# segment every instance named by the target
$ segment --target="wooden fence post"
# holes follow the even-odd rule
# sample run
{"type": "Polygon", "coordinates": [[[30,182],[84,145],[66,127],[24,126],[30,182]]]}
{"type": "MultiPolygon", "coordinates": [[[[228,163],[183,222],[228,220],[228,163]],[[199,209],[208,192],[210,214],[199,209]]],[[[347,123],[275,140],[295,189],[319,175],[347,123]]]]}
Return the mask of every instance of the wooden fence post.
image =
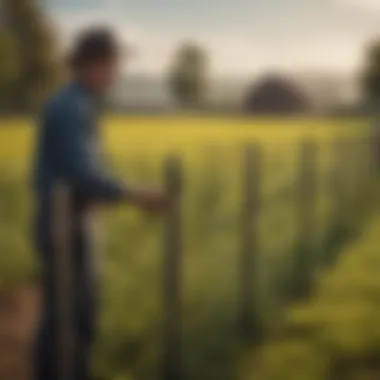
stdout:
{"type": "Polygon", "coordinates": [[[364,136],[362,144],[364,166],[365,170],[364,174],[365,178],[365,183],[367,186],[371,184],[375,173],[375,167],[376,157],[372,150],[373,150],[372,144],[373,145],[372,139],[369,133],[364,136]]]}
{"type": "Polygon", "coordinates": [[[357,220],[359,215],[357,215],[357,209],[355,209],[356,193],[358,185],[357,171],[359,163],[358,160],[358,145],[354,138],[347,137],[344,142],[342,154],[342,170],[344,186],[340,195],[344,202],[344,221],[343,228],[346,228],[347,237],[349,237],[355,232],[357,225],[357,220]]]}
{"type": "Polygon", "coordinates": [[[178,157],[174,156],[167,159],[165,166],[165,184],[168,195],[179,200],[172,208],[167,218],[165,236],[165,251],[163,277],[164,316],[163,369],[162,380],[178,380],[183,379],[182,337],[182,234],[181,209],[179,199],[181,194],[182,182],[181,163],[178,157]]]}
{"type": "Polygon", "coordinates": [[[351,182],[353,187],[352,196],[351,218],[353,219],[353,227],[357,231],[360,229],[368,213],[368,207],[370,202],[371,196],[369,189],[369,147],[367,143],[367,138],[360,137],[353,139],[352,144],[351,159],[352,165],[350,165],[352,172],[351,182]]]}
{"type": "Polygon", "coordinates": [[[363,171],[364,167],[363,162],[363,148],[361,139],[354,138],[351,143],[352,149],[352,170],[353,170],[351,182],[353,187],[352,196],[352,204],[353,208],[352,211],[354,214],[359,213],[360,216],[363,210],[361,206],[361,197],[364,187],[363,178],[364,180],[364,175],[363,171]]]}
{"type": "MultiPolygon", "coordinates": [[[[378,174],[378,157],[374,152],[374,144],[372,136],[368,132],[365,136],[362,141],[363,169],[363,192],[366,199],[365,205],[368,210],[372,205],[373,197],[372,199],[373,194],[370,188],[375,178],[378,174]]],[[[379,149],[380,152],[380,146],[379,149]]]]}
{"type": "Polygon", "coordinates": [[[76,342],[74,325],[73,274],[71,235],[72,222],[71,217],[70,192],[69,187],[62,183],[55,186],[52,193],[53,234],[54,254],[54,271],[55,287],[54,312],[56,320],[57,336],[55,349],[58,380],[70,380],[74,379],[74,351],[76,342]]]}
{"type": "Polygon", "coordinates": [[[372,145],[373,143],[370,135],[366,134],[363,138],[359,139],[358,144],[358,159],[360,163],[357,168],[358,172],[358,186],[357,190],[358,204],[360,207],[360,215],[366,218],[370,212],[373,205],[375,193],[373,187],[375,175],[377,174],[376,170],[376,166],[378,163],[376,157],[371,149],[373,149],[372,145]]]}
{"type": "Polygon", "coordinates": [[[344,176],[345,160],[345,153],[344,140],[340,137],[332,142],[332,154],[331,165],[328,178],[329,182],[331,212],[330,210],[330,222],[328,238],[326,245],[326,249],[324,261],[327,266],[334,262],[337,251],[346,238],[345,233],[345,229],[343,225],[345,218],[345,180],[344,176]]]}
{"type": "Polygon", "coordinates": [[[380,122],[379,115],[376,115],[376,117],[372,122],[370,129],[368,141],[369,145],[369,150],[371,157],[372,170],[374,170],[377,174],[380,170],[380,122]]]}
{"type": "Polygon", "coordinates": [[[297,195],[299,228],[298,229],[298,240],[295,253],[294,274],[294,285],[292,293],[296,297],[303,297],[308,295],[311,289],[316,261],[315,252],[316,254],[315,238],[316,218],[317,172],[318,168],[317,153],[317,142],[312,140],[302,142],[300,147],[299,166],[298,189],[297,195]]]}
{"type": "Polygon", "coordinates": [[[257,268],[257,257],[259,253],[259,213],[261,197],[261,178],[262,154],[259,144],[245,147],[243,154],[243,198],[241,214],[242,215],[241,238],[241,253],[239,267],[240,286],[239,293],[239,314],[241,333],[244,339],[252,341],[257,341],[261,339],[261,326],[257,302],[257,282],[255,283],[257,268]]]}

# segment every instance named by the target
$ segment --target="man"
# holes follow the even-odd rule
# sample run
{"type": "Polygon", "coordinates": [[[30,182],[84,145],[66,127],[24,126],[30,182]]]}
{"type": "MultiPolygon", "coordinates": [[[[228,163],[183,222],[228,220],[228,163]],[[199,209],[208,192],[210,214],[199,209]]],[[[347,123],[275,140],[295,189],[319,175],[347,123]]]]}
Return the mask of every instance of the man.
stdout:
{"type": "Polygon", "coordinates": [[[93,260],[91,247],[90,214],[95,203],[126,201],[142,209],[150,211],[164,211],[169,204],[166,196],[156,192],[133,189],[122,182],[113,178],[105,171],[98,134],[98,104],[116,75],[120,59],[118,46],[112,34],[105,29],[93,29],[85,32],[79,36],[70,59],[72,81],[56,94],[46,107],[43,113],[39,132],[35,174],[37,200],[36,239],[43,266],[43,288],[44,294],[41,324],[38,335],[36,351],[36,369],[35,380],[52,380],[59,379],[60,346],[56,314],[57,297],[56,274],[54,268],[58,253],[54,233],[54,195],[58,184],[64,184],[69,190],[70,197],[69,214],[68,252],[73,263],[72,269],[73,285],[73,332],[77,338],[74,342],[73,359],[74,374],[69,380],[86,380],[91,378],[90,369],[90,351],[93,340],[96,310],[96,278],[93,268],[93,260]]]}

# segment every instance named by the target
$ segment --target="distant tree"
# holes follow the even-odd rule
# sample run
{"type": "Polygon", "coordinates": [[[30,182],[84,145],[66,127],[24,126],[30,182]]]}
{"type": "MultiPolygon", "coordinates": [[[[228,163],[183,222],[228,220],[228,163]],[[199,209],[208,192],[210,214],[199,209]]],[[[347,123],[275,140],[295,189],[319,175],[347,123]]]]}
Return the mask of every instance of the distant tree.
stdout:
{"type": "Polygon", "coordinates": [[[364,71],[362,79],[363,89],[364,96],[366,100],[371,102],[376,100],[376,102],[380,101],[380,37],[377,40],[371,43],[367,50],[366,54],[364,71]]]}
{"type": "Polygon", "coordinates": [[[20,74],[20,58],[15,39],[7,32],[5,30],[1,30],[0,33],[0,111],[8,110],[11,106],[9,96],[10,90],[11,92],[13,86],[16,84],[20,74]]]}
{"type": "MultiPolygon", "coordinates": [[[[378,39],[373,41],[368,47],[366,52],[364,69],[362,79],[362,84],[364,99],[365,113],[378,116],[380,115],[380,36],[378,39]]],[[[380,124],[378,119],[373,123],[371,132],[372,136],[372,154],[376,162],[376,168],[380,173],[380,124]]]]}
{"type": "Polygon", "coordinates": [[[287,114],[292,115],[307,112],[311,107],[311,103],[307,95],[302,92],[296,85],[289,80],[279,75],[268,75],[257,84],[253,84],[249,89],[245,101],[244,108],[246,113],[267,114],[278,114],[282,115],[287,114]]]}
{"type": "Polygon", "coordinates": [[[171,92],[180,105],[184,107],[195,107],[199,106],[203,103],[207,84],[208,68],[208,58],[204,49],[195,43],[189,42],[185,42],[178,50],[174,58],[173,64],[170,68],[169,77],[169,85],[171,92]]]}
{"type": "Polygon", "coordinates": [[[53,30],[42,9],[38,0],[3,0],[2,9],[4,26],[17,42],[21,63],[19,81],[14,87],[13,99],[18,107],[26,109],[34,108],[40,104],[59,79],[61,72],[57,47],[57,42],[53,30]]]}

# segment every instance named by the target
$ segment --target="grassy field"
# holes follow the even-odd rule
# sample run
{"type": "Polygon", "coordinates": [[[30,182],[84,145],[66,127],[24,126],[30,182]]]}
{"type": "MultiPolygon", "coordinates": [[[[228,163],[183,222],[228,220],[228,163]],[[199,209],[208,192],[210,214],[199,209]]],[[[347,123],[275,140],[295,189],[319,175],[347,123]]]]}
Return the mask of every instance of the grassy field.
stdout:
{"type": "Polygon", "coordinates": [[[380,375],[379,357],[380,333],[377,322],[380,316],[380,307],[379,303],[380,285],[378,274],[380,263],[378,252],[380,220],[377,214],[367,226],[361,236],[345,248],[333,269],[326,272],[317,287],[312,298],[307,302],[287,310],[285,321],[277,337],[268,341],[253,357],[251,354],[243,367],[241,379],[290,380],[298,379],[317,380],[323,379],[372,380],[378,379],[380,375]]]}
{"type": "MultiPolygon", "coordinates": [[[[322,257],[332,221],[331,177],[333,173],[334,143],[337,138],[349,138],[355,141],[366,134],[366,121],[293,119],[275,120],[176,118],[109,118],[105,122],[104,136],[111,166],[130,181],[150,185],[161,184],[163,158],[168,154],[179,154],[183,159],[185,174],[185,190],[183,198],[185,235],[184,248],[184,342],[186,358],[185,366],[189,379],[205,379],[231,380],[236,378],[235,363],[240,347],[236,337],[238,265],[242,184],[241,148],[249,143],[259,143],[263,150],[262,205],[260,219],[260,255],[258,260],[257,285],[259,292],[261,311],[269,324],[276,324],[282,303],[281,290],[289,276],[298,230],[297,211],[297,195],[294,190],[299,166],[298,156],[300,144],[309,139],[316,142],[318,149],[317,221],[314,237],[316,263],[322,257]]],[[[155,380],[158,371],[160,344],[162,237],[162,219],[139,213],[126,206],[104,211],[103,270],[104,278],[101,331],[96,352],[99,379],[125,380],[131,378],[155,380]]],[[[0,122],[0,168],[2,175],[0,183],[0,278],[4,286],[30,278],[36,271],[36,263],[29,237],[29,225],[32,209],[31,194],[28,188],[35,132],[31,121],[11,119],[0,122]]],[[[349,189],[353,182],[346,184],[349,189]]]]}
{"type": "MultiPolygon", "coordinates": [[[[295,144],[300,138],[311,137],[323,141],[329,140],[337,134],[355,132],[358,125],[366,126],[367,122],[354,120],[304,119],[243,119],[191,118],[173,118],[125,117],[106,117],[104,130],[109,152],[113,157],[120,158],[137,154],[142,152],[146,155],[152,156],[161,155],[168,151],[189,151],[212,145],[230,146],[236,144],[241,144],[253,139],[272,144],[295,144]]],[[[32,152],[35,133],[35,120],[13,119],[0,121],[0,158],[2,162],[11,160],[15,167],[29,165],[29,159],[32,152]]]]}

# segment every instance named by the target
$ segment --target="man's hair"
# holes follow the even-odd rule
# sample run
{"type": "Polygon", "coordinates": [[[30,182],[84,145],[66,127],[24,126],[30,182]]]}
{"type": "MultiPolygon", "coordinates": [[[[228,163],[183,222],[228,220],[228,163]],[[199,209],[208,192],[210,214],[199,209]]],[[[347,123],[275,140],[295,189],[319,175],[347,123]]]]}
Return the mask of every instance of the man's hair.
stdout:
{"type": "Polygon", "coordinates": [[[105,61],[113,58],[119,54],[119,48],[116,39],[112,32],[108,29],[103,27],[99,27],[86,30],[82,32],[78,35],[71,53],[69,57],[69,63],[74,68],[84,67],[93,63],[105,61]]]}

